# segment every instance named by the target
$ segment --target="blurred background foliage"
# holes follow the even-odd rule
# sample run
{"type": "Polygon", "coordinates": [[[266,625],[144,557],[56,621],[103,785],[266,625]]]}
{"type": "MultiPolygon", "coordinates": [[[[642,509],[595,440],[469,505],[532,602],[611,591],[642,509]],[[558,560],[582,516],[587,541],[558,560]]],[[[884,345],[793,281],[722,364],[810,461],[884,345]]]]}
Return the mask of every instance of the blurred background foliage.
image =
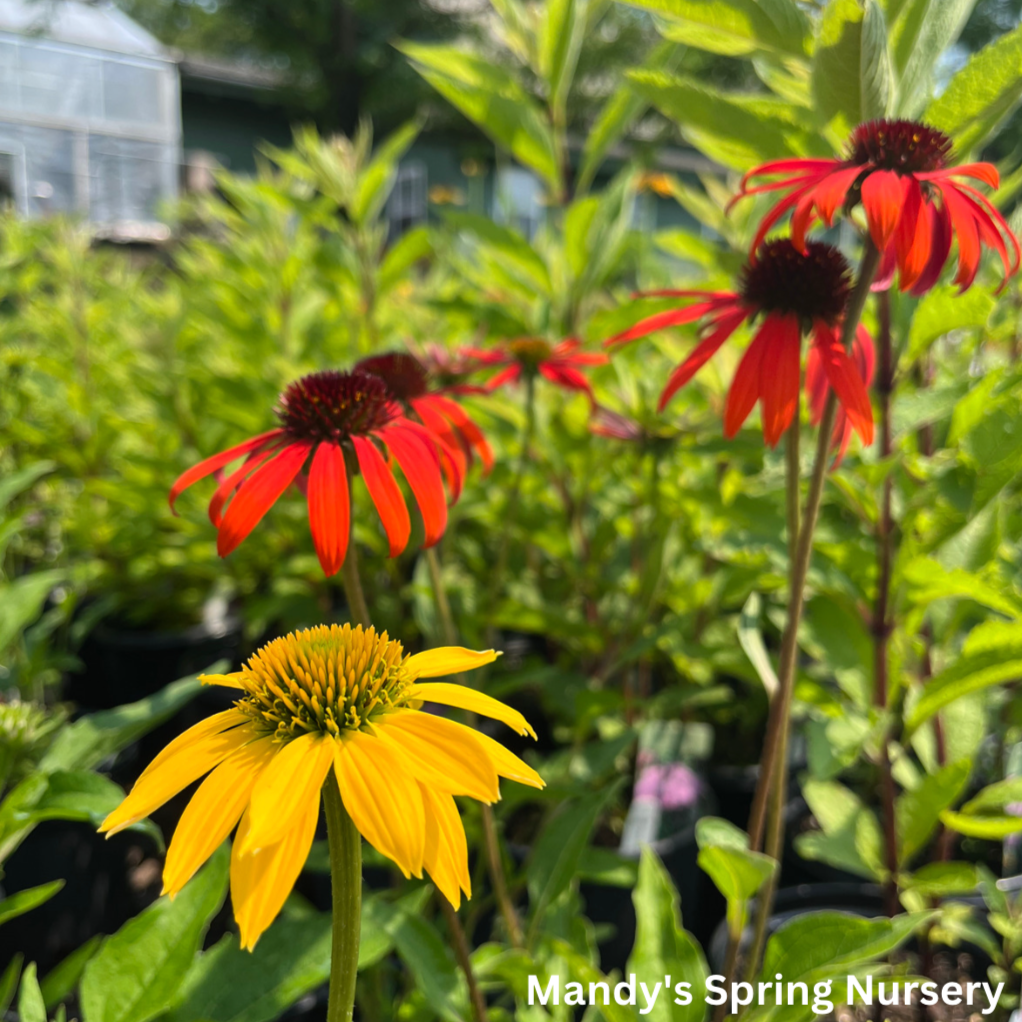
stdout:
{"type": "MultiPolygon", "coordinates": [[[[994,200],[1010,214],[1021,184],[1015,111],[1022,96],[1022,34],[1017,3],[961,0],[752,4],[739,0],[501,2],[451,13],[416,4],[294,4],[134,0],[124,6],[168,41],[286,67],[297,106],[311,116],[288,149],[266,147],[254,177],[217,173],[215,191],[186,199],[174,212],[175,240],[155,251],[97,246],[77,223],[0,221],[0,861],[10,860],[0,931],[0,1004],[11,1004],[27,950],[20,1017],[35,1022],[68,1005],[88,1022],[275,1018],[322,986],[329,945],[321,845],[288,909],[251,958],[240,952],[222,911],[226,867],[216,858],[174,904],[157,898],[161,836],[174,814],[111,841],[126,913],[84,919],[28,948],[30,911],[80,911],[48,882],[71,877],[62,859],[32,887],[27,860],[34,829],[68,822],[80,842],[136,776],[153,742],[210,709],[192,681],[164,685],[300,625],[347,618],[339,582],[321,577],[300,499],[283,499],[236,552],[221,563],[201,495],[188,492],[170,513],[168,485],[195,461],[271,427],[277,394],[294,377],[382,351],[494,346],[513,338],[578,339],[590,350],[665,302],[629,297],[635,289],[732,286],[762,207],[724,211],[740,173],[764,159],[834,152],[860,118],[886,113],[922,116],[955,135],[960,155],[996,158],[1005,184],[994,200]],[[475,134],[543,182],[544,214],[534,231],[451,209],[398,236],[383,211],[424,110],[432,123],[475,134]],[[706,173],[671,174],[654,166],[661,141],[682,142],[708,161],[706,173]],[[649,191],[678,205],[680,227],[646,230],[636,208],[649,191]],[[635,159],[608,176],[606,157],[625,139],[635,159]],[[154,964],[144,973],[126,949],[141,941],[154,964]]],[[[550,784],[542,794],[509,785],[497,812],[504,857],[527,936],[512,947],[474,851],[476,892],[464,918],[492,1018],[566,1019],[571,1011],[525,1005],[529,973],[590,981],[613,968],[699,980],[722,965],[713,933],[741,921],[770,868],[741,845],[788,598],[782,454],[764,449],[756,423],[724,442],[720,410],[740,352],[725,350],[658,416],[661,382],[693,342],[684,328],[623,351],[590,373],[595,402],[544,381],[461,398],[494,446],[498,462],[487,477],[474,468],[439,548],[440,578],[464,644],[505,649],[484,685],[525,712],[541,735],[530,756],[550,784]],[[632,785],[648,766],[684,767],[695,794],[663,810],[652,831],[636,816],[632,785]]],[[[830,939],[847,941],[846,970],[880,960],[933,972],[935,948],[968,954],[1018,1001],[1022,905],[995,880],[1017,873],[1022,732],[1022,405],[1021,292],[1016,278],[998,298],[993,266],[964,297],[943,284],[921,299],[893,295],[895,454],[853,448],[827,483],[803,627],[785,886],[841,881],[868,912],[881,882],[895,883],[905,913],[894,919],[800,914],[767,950],[789,979],[817,977],[830,939]],[[878,497],[889,479],[898,536],[892,583],[891,695],[880,707],[873,700],[878,497]],[[897,778],[897,876],[886,871],[876,790],[883,751],[897,778]]],[[[370,856],[359,1002],[367,1019],[467,1019],[468,991],[422,883],[401,884],[370,856]]],[[[414,650],[449,641],[419,540],[391,561],[376,515],[356,486],[355,533],[373,620],[414,650]]],[[[466,806],[470,848],[481,849],[482,816],[466,806]]],[[[848,225],[832,237],[854,256],[858,234],[848,225]]],[[[699,1004],[654,1016],[700,1022],[699,1004]]]]}

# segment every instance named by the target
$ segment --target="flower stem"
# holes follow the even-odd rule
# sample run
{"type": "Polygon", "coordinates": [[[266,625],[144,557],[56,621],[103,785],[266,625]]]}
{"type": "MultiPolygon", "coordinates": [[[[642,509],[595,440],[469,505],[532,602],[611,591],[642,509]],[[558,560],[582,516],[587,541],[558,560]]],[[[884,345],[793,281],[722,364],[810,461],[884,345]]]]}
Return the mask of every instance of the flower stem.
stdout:
{"type": "MultiPolygon", "coordinates": [[[[874,650],[874,705],[882,714],[886,712],[888,699],[889,641],[892,628],[890,617],[890,592],[894,546],[894,528],[892,514],[892,479],[889,471],[883,480],[877,534],[878,579],[872,626],[874,650]]],[[[880,742],[881,798],[885,864],[888,874],[884,882],[884,902],[887,913],[892,916],[898,913],[897,872],[898,864],[895,813],[895,790],[890,759],[891,727],[885,726],[880,742]]],[[[878,332],[879,370],[876,388],[879,400],[880,418],[877,442],[879,458],[886,459],[892,455],[891,407],[895,371],[892,347],[890,299],[889,292],[885,291],[877,295],[879,328],[878,332]]]]}
{"type": "Polygon", "coordinates": [[[332,891],[332,940],[327,1022],[351,1022],[353,1015],[359,951],[361,911],[361,836],[344,807],[335,776],[331,769],[322,789],[327,825],[332,891]]]}
{"type": "MultiPolygon", "coordinates": [[[[788,777],[788,742],[790,730],[790,715],[797,665],[797,635],[804,603],[806,581],[811,560],[814,534],[830,457],[830,446],[837,408],[836,395],[830,389],[819,426],[815,457],[807,498],[789,571],[789,605],[779,664],[779,691],[771,707],[755,796],[748,830],[751,849],[758,850],[763,842],[768,807],[772,801],[775,808],[766,850],[779,862],[783,823],[784,794],[788,777]]],[[[879,252],[867,237],[857,280],[846,309],[841,337],[846,350],[850,349],[879,263],[879,252]]],[[[779,879],[776,872],[760,896],[752,947],[746,961],[746,972],[751,975],[757,971],[765,943],[767,922],[772,911],[773,897],[779,879]]],[[[792,502],[797,500],[797,459],[794,464],[789,451],[788,506],[790,523],[792,502]],[[791,468],[796,469],[795,477],[791,477],[791,468]]]]}
{"type": "MultiPolygon", "coordinates": [[[[507,887],[493,812],[491,806],[482,804],[483,831],[491,880],[495,896],[511,942],[516,947],[524,947],[524,940],[519,920],[507,887]]],[[[435,548],[428,548],[425,552],[432,586],[445,642],[450,645],[458,645],[458,634],[443,581],[440,562],[435,548]]],[[[467,970],[466,977],[471,991],[475,979],[467,970]]],[[[466,957],[469,970],[471,966],[466,957]]]]}
{"type": "Polygon", "coordinates": [[[370,626],[371,620],[360,577],[357,554],[352,536],[341,571],[343,585],[350,615],[354,623],[361,624],[365,629],[370,626]]]}
{"type": "Polygon", "coordinates": [[[488,1017],[485,1000],[477,982],[472,968],[467,940],[456,911],[446,897],[438,889],[437,898],[449,929],[456,958],[466,978],[470,1001],[476,1022],[487,1022],[488,1017]]]}

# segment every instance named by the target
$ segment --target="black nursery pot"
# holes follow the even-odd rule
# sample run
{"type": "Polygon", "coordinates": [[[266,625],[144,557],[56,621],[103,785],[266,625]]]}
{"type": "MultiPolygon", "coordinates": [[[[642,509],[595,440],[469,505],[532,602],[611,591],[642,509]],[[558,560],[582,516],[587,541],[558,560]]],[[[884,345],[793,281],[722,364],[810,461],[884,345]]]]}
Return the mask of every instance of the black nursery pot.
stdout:
{"type": "Polygon", "coordinates": [[[149,696],[175,680],[202,671],[218,660],[227,659],[232,665],[238,662],[242,636],[241,621],[235,617],[228,617],[216,626],[201,624],[183,630],[171,631],[145,630],[122,628],[113,623],[102,622],[90,633],[80,652],[83,670],[69,678],[67,696],[79,707],[87,710],[108,709],[149,696]]]}

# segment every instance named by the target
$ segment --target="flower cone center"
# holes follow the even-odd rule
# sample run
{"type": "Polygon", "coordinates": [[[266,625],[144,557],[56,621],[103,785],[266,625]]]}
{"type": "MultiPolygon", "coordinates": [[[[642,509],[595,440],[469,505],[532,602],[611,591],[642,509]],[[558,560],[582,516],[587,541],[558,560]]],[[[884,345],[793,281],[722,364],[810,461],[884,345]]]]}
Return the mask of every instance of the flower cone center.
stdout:
{"type": "Polygon", "coordinates": [[[427,390],[428,376],[427,370],[418,359],[409,354],[401,352],[390,352],[364,359],[357,363],[356,369],[373,375],[383,380],[390,395],[396,400],[407,401],[425,394],[427,390]]]}
{"type": "Polygon", "coordinates": [[[313,731],[337,736],[346,730],[359,730],[374,716],[400,705],[404,691],[411,682],[402,666],[403,648],[400,642],[389,639],[387,633],[346,625],[319,626],[275,639],[254,654],[241,671],[240,680],[247,694],[235,704],[262,730],[272,733],[283,742],[313,731]]]}
{"type": "Polygon", "coordinates": [[[550,358],[553,350],[551,345],[547,341],[537,338],[521,338],[508,342],[508,349],[519,363],[529,368],[535,369],[543,362],[550,358]]]}
{"type": "Polygon", "coordinates": [[[871,163],[879,169],[892,170],[906,174],[929,172],[944,169],[951,155],[952,141],[947,135],[922,123],[904,120],[876,120],[859,125],[851,137],[849,158],[854,163],[871,163]]]}
{"type": "Polygon", "coordinates": [[[381,427],[394,418],[397,413],[384,383],[378,376],[356,369],[350,372],[326,371],[308,375],[290,384],[280,397],[277,413],[285,430],[294,440],[339,441],[352,434],[363,435],[381,427]]]}

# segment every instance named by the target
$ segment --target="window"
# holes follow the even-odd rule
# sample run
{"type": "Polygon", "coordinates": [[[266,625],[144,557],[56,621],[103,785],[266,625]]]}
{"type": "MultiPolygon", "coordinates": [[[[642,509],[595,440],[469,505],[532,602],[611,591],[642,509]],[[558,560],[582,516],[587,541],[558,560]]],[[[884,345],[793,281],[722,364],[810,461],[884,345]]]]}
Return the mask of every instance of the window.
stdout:
{"type": "Polygon", "coordinates": [[[496,183],[494,219],[513,227],[530,240],[544,221],[545,209],[542,201],[543,191],[541,182],[532,172],[520,167],[503,167],[498,170],[496,183]]]}
{"type": "Polygon", "coordinates": [[[427,173],[425,165],[421,161],[413,160],[403,164],[399,168],[393,189],[387,204],[387,214],[390,224],[390,235],[392,239],[398,238],[412,228],[427,221],[427,173]]]}

